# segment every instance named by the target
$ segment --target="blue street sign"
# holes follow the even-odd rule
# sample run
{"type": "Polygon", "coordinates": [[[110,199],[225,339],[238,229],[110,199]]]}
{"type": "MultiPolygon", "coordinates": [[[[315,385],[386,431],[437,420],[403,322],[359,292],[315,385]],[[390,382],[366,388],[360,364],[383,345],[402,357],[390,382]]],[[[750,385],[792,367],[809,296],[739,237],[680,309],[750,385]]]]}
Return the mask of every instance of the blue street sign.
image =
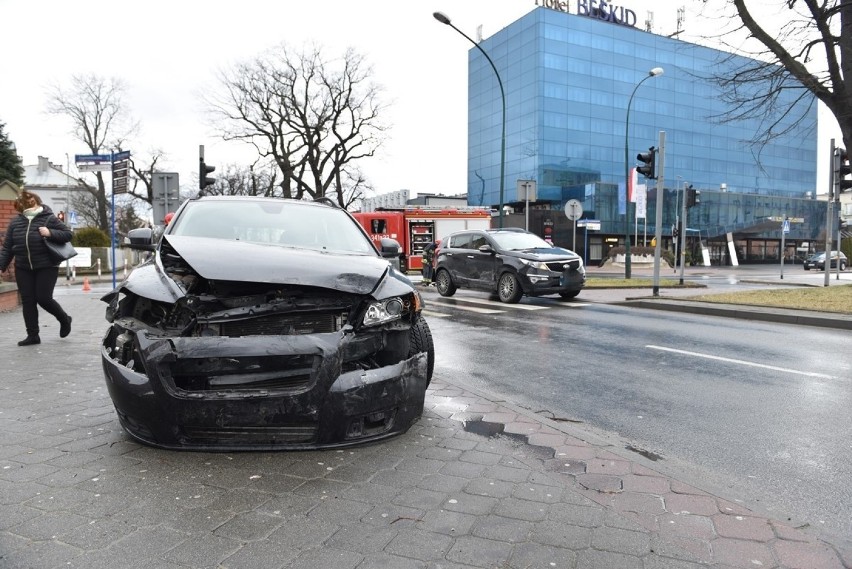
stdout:
{"type": "Polygon", "coordinates": [[[99,154],[88,155],[77,154],[75,157],[75,162],[112,162],[112,155],[108,154],[99,154]]]}
{"type": "Polygon", "coordinates": [[[790,232],[790,220],[786,218],[783,222],[783,233],[785,233],[785,234],[790,232]]]}
{"type": "Polygon", "coordinates": [[[71,226],[75,226],[78,224],[77,217],[77,212],[75,211],[69,211],[68,214],[68,219],[69,223],[71,226]]]}
{"type": "Polygon", "coordinates": [[[116,161],[128,160],[129,159],[131,154],[130,151],[123,151],[121,152],[115,153],[113,156],[113,160],[116,161]]]}

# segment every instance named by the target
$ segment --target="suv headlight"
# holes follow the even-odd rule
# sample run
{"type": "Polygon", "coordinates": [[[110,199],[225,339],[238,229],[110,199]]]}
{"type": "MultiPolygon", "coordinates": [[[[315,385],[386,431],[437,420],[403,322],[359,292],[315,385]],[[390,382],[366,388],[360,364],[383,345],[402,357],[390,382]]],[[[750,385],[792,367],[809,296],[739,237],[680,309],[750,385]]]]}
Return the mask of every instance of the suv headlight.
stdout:
{"type": "Polygon", "coordinates": [[[521,258],[519,260],[524,264],[533,268],[544,271],[550,271],[546,263],[538,261],[534,261],[521,258]]]}

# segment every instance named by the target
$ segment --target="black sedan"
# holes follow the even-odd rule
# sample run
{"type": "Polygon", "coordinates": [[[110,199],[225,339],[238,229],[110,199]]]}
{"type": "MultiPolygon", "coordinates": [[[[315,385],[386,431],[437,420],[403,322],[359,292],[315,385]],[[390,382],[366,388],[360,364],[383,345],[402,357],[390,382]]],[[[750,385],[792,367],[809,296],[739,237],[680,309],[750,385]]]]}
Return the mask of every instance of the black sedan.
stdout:
{"type": "MultiPolygon", "coordinates": [[[[825,270],[825,252],[821,252],[813,255],[804,260],[803,264],[804,270],[809,270],[812,268],[816,270],[825,270]]],[[[844,271],[847,265],[847,256],[842,252],[832,251],[831,254],[830,268],[837,268],[839,263],[839,270],[844,271]]]]}
{"type": "Polygon", "coordinates": [[[102,361],[106,382],[122,426],[135,440],[158,447],[203,450],[247,450],[325,448],[373,441],[404,432],[421,415],[435,357],[431,333],[422,313],[422,299],[409,280],[388,262],[399,255],[399,245],[387,239],[380,253],[352,216],[333,204],[255,197],[206,197],[185,201],[158,239],[147,228],[131,232],[131,247],[154,252],[105,298],[110,326],[102,341],[102,361]]]}

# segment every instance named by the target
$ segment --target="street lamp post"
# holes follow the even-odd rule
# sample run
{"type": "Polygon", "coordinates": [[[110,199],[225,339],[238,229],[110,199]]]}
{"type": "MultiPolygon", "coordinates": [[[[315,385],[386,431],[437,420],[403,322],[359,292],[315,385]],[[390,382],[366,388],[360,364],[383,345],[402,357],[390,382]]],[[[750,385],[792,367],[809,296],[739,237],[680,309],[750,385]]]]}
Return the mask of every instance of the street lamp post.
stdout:
{"type": "Polygon", "coordinates": [[[503,228],[504,204],[505,155],[506,143],[506,102],[503,84],[499,73],[494,63],[486,51],[476,42],[455,26],[451,22],[450,18],[442,12],[434,12],[433,17],[438,21],[451,27],[475,46],[485,57],[491,66],[496,76],[500,90],[502,105],[502,122],[501,145],[499,197],[498,224],[499,228],[503,228]]]}
{"type": "Polygon", "coordinates": [[[624,162],[625,164],[625,195],[626,199],[625,208],[625,278],[630,280],[631,276],[630,228],[630,215],[631,211],[629,196],[630,174],[628,152],[630,110],[633,98],[640,85],[649,78],[663,74],[664,70],[660,67],[655,67],[649,71],[647,76],[640,80],[634,88],[628,101],[625,126],[624,162]]]}

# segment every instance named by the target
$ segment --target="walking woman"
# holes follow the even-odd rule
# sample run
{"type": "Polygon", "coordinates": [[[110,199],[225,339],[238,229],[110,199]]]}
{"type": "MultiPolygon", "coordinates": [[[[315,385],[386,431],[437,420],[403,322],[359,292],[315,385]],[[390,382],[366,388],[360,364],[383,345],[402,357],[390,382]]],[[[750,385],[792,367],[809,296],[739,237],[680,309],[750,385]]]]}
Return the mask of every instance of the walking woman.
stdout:
{"type": "Polygon", "coordinates": [[[50,208],[43,204],[39,196],[31,192],[23,191],[15,202],[15,208],[20,214],[11,220],[0,253],[0,271],[6,272],[14,256],[15,262],[15,277],[22,302],[23,314],[27,335],[25,339],[18,342],[19,346],[39,344],[38,305],[54,316],[60,324],[59,335],[64,338],[70,333],[72,319],[52,296],[58,275],[58,263],[54,262],[49,255],[45,240],[63,243],[70,241],[73,234],[52,212],[50,208]]]}

